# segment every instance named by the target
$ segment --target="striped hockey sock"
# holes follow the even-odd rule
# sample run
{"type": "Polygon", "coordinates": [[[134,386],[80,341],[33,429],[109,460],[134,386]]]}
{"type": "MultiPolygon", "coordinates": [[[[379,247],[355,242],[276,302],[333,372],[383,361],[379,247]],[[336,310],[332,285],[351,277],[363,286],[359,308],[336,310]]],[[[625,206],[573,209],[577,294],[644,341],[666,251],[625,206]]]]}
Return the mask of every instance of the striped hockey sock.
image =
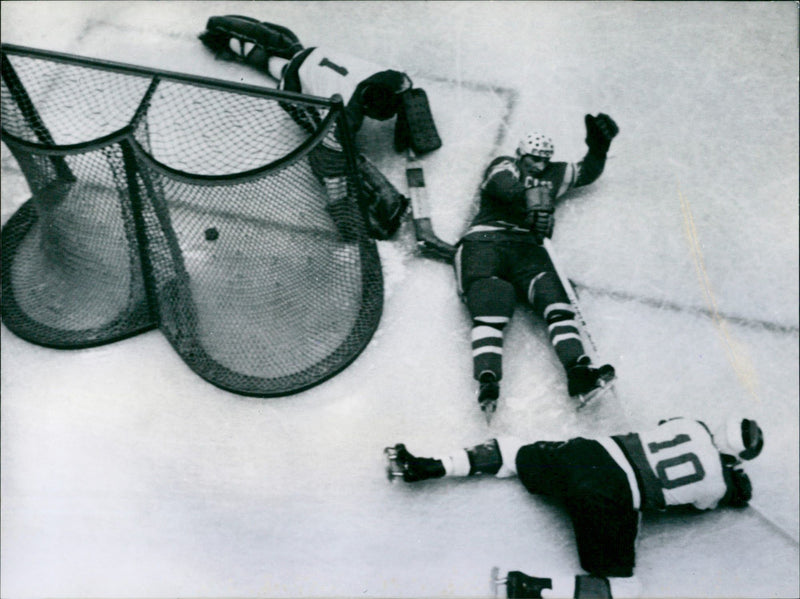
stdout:
{"type": "Polygon", "coordinates": [[[571,305],[567,303],[553,303],[545,308],[544,317],[547,324],[549,338],[559,360],[566,370],[586,357],[583,342],[575,319],[575,315],[571,305]]]}
{"type": "Polygon", "coordinates": [[[471,332],[472,350],[474,370],[474,379],[480,380],[481,375],[487,371],[493,373],[498,381],[502,378],[503,330],[510,319],[506,316],[482,316],[473,319],[473,327],[471,332]]]}

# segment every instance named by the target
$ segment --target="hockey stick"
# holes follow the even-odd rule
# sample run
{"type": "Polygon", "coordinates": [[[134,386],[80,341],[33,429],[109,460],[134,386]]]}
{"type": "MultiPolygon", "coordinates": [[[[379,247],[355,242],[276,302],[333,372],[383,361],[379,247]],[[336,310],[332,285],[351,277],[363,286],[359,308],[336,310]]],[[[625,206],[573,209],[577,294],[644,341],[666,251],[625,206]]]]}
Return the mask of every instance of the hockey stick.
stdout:
{"type": "Polygon", "coordinates": [[[759,518],[782,536],[796,545],[800,545],[800,538],[798,538],[797,534],[790,531],[767,515],[763,509],[751,501],[748,505],[748,508],[759,518]]]}
{"type": "Polygon", "coordinates": [[[430,205],[425,184],[423,169],[413,150],[408,147],[407,152],[406,175],[410,198],[417,247],[424,256],[440,259],[448,263],[452,263],[455,255],[455,247],[441,240],[433,231],[430,215],[430,205]]]}
{"type": "Polygon", "coordinates": [[[593,361],[597,358],[597,347],[589,332],[578,301],[577,295],[571,282],[562,271],[560,264],[549,238],[544,238],[543,242],[543,246],[548,254],[551,262],[562,285],[565,290],[574,310],[580,324],[581,334],[588,342],[592,349],[592,353],[591,357],[593,361]]]}
{"type": "MultiPolygon", "coordinates": [[[[598,352],[596,344],[590,334],[578,301],[577,295],[571,282],[566,276],[561,268],[559,260],[557,259],[555,251],[549,238],[544,238],[543,242],[543,246],[549,257],[557,276],[561,283],[574,310],[578,323],[579,332],[582,338],[587,341],[591,349],[589,356],[592,362],[596,362],[598,358],[598,352]]],[[[579,404],[577,409],[580,410],[593,401],[601,394],[609,391],[616,398],[616,392],[613,385],[614,377],[600,388],[600,390],[585,396],[579,396],[579,404]]]]}

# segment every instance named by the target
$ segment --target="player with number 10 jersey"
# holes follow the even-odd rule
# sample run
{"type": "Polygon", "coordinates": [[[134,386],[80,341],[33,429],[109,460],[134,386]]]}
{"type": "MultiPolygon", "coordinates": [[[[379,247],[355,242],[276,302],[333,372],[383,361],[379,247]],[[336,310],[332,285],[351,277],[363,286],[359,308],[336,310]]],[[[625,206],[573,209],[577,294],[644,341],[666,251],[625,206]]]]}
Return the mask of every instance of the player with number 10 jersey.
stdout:
{"type": "Polygon", "coordinates": [[[740,507],[746,506],[752,495],[752,487],[740,461],[756,458],[763,446],[763,434],[754,419],[730,418],[712,433],[701,421],[684,418],[663,420],[653,430],[593,438],[576,437],[566,441],[538,441],[526,443],[518,439],[499,437],[482,444],[438,458],[415,457],[401,444],[386,449],[390,464],[390,475],[411,482],[434,478],[488,474],[501,478],[515,475],[530,493],[547,496],[562,502],[572,521],[582,568],[595,577],[632,578],[635,564],[635,542],[638,532],[640,513],[676,508],[707,510],[723,506],[740,507]]]}

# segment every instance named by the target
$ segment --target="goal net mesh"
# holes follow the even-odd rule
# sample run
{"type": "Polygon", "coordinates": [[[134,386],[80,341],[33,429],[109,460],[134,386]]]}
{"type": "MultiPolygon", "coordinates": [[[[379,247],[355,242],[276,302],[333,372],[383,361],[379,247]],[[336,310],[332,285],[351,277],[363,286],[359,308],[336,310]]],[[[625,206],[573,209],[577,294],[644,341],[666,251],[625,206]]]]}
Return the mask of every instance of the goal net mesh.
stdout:
{"type": "Polygon", "coordinates": [[[312,171],[308,158],[337,127],[345,127],[342,102],[24,48],[2,46],[2,136],[24,175],[32,195],[11,217],[2,229],[2,319],[10,331],[31,342],[55,348],[81,348],[112,342],[158,327],[188,366],[209,382],[235,393],[258,396],[287,395],[318,384],[342,370],[358,356],[372,337],[382,313],[383,279],[375,242],[368,236],[359,203],[353,146],[346,134],[341,135],[348,166],[343,172],[345,200],[332,218],[325,187],[312,171]],[[296,122],[289,113],[313,113],[316,118],[296,122]]]}

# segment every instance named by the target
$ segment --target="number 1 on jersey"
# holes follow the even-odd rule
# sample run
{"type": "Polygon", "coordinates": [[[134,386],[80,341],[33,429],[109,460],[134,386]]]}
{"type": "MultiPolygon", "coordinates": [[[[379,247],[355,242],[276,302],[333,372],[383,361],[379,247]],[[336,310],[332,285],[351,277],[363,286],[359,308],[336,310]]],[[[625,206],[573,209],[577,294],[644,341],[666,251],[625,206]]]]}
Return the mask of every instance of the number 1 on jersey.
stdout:
{"type": "Polygon", "coordinates": [[[320,62],[318,66],[327,67],[333,70],[339,74],[344,77],[348,75],[348,70],[344,67],[336,64],[331,61],[325,56],[320,62]]]}

